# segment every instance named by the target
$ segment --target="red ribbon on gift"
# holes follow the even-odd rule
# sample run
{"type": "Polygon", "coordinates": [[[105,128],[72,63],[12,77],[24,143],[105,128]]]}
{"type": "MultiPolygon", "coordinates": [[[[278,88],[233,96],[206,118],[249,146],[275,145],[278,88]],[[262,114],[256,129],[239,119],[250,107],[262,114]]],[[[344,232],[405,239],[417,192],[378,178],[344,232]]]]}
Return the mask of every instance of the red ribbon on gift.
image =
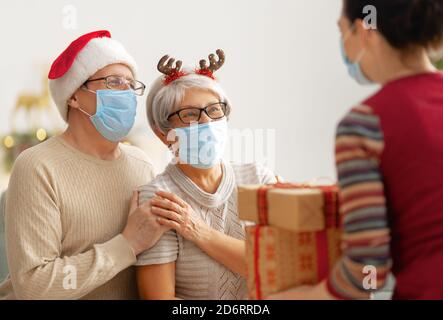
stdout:
{"type": "Polygon", "coordinates": [[[259,263],[260,259],[260,250],[261,226],[268,226],[268,209],[267,192],[272,189],[276,188],[281,189],[296,189],[301,188],[320,189],[324,195],[325,211],[325,229],[315,232],[316,238],[316,245],[318,262],[317,265],[317,278],[319,282],[327,277],[329,268],[329,255],[327,233],[327,228],[338,228],[340,224],[339,213],[339,204],[337,194],[337,186],[315,186],[281,183],[280,183],[262,186],[257,190],[258,200],[258,207],[259,225],[255,228],[254,249],[254,260],[256,299],[259,300],[263,299],[261,287],[261,283],[259,263]]]}

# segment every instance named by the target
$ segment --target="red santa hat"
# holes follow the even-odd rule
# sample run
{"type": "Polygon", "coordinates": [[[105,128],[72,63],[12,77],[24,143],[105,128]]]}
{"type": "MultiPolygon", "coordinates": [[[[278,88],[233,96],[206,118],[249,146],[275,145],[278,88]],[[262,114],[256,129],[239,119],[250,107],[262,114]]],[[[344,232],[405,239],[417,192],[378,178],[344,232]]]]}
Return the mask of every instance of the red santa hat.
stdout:
{"type": "Polygon", "coordinates": [[[81,36],[70,44],[53,63],[48,75],[51,94],[58,108],[63,119],[67,121],[68,108],[67,103],[69,99],[78,88],[94,74],[99,70],[111,64],[121,63],[127,65],[131,70],[135,78],[136,75],[136,64],[133,58],[118,41],[112,39],[109,31],[103,30],[89,33],[81,36]]]}

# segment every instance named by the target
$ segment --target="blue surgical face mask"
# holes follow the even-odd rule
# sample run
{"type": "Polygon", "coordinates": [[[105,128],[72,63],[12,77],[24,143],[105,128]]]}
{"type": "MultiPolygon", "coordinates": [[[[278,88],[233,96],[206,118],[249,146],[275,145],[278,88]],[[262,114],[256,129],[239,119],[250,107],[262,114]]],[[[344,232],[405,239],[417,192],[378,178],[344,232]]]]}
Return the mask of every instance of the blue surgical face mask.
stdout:
{"type": "Polygon", "coordinates": [[[228,133],[227,118],[221,120],[200,124],[191,125],[188,127],[174,129],[179,145],[179,157],[180,163],[184,163],[200,169],[205,169],[213,167],[221,162],[227,139],[228,133]]]}
{"type": "Polygon", "coordinates": [[[95,115],[91,115],[83,110],[79,110],[89,116],[97,131],[106,139],[115,142],[120,141],[127,136],[134,124],[135,120],[137,104],[135,93],[131,90],[100,90],[94,91],[86,89],[86,90],[96,94],[97,102],[95,115]]]}
{"type": "Polygon", "coordinates": [[[365,76],[362,70],[359,62],[351,62],[347,56],[345,50],[343,37],[340,40],[340,48],[343,60],[348,70],[349,75],[359,84],[362,85],[368,85],[373,84],[373,82],[365,76]]]}

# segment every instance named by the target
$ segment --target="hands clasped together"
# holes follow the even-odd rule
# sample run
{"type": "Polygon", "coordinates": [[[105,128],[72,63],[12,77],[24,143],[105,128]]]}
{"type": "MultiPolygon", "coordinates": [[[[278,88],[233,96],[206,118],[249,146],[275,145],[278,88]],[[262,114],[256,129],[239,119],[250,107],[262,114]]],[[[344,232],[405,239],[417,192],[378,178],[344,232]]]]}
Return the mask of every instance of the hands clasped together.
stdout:
{"type": "Polygon", "coordinates": [[[198,217],[190,205],[176,195],[165,191],[158,191],[152,199],[141,204],[138,204],[138,192],[135,191],[132,199],[130,212],[127,224],[122,234],[124,235],[132,247],[136,255],[152,247],[165,232],[172,229],[189,241],[196,242],[207,232],[209,228],[202,219],[198,217]]]}

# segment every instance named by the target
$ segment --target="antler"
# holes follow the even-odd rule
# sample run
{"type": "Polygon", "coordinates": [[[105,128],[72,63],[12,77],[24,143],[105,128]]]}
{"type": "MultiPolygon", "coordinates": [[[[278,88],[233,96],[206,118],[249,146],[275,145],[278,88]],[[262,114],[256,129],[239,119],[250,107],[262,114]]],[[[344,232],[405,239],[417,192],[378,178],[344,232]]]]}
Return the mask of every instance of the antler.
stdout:
{"type": "Polygon", "coordinates": [[[160,60],[157,67],[160,72],[168,76],[169,76],[175,73],[179,73],[182,66],[182,61],[177,61],[176,63],[174,58],[170,58],[167,54],[160,59],[160,60]],[[173,66],[175,61],[175,67],[173,66]]]}
{"type": "Polygon", "coordinates": [[[223,51],[224,50],[218,49],[216,52],[219,59],[217,61],[214,54],[210,54],[208,58],[210,63],[209,68],[207,65],[207,61],[203,59],[203,60],[200,61],[200,69],[203,70],[208,70],[212,72],[216,71],[222,67],[225,61],[225,55],[223,51]]]}

